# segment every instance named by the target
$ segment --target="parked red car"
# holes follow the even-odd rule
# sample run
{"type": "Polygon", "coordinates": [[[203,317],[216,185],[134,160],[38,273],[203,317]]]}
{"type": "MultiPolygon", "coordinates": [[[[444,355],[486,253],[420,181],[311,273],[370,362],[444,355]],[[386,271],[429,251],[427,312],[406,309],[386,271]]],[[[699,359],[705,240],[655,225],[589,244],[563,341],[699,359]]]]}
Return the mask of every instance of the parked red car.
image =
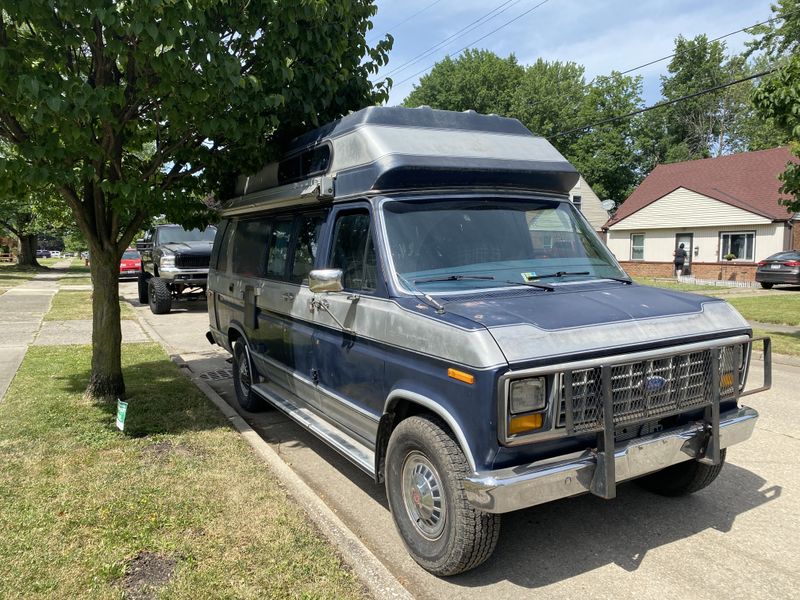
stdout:
{"type": "Polygon", "coordinates": [[[123,255],[120,264],[120,278],[137,278],[142,269],[141,258],[139,253],[136,249],[128,248],[123,255]]]}

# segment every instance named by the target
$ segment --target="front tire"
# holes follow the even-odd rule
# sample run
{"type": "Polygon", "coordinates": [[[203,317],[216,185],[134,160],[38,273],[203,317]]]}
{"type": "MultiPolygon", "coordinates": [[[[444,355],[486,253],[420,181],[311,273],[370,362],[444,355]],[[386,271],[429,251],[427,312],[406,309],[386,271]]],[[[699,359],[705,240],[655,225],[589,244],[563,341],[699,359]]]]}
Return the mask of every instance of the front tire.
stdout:
{"type": "Polygon", "coordinates": [[[245,341],[241,339],[237,339],[232,345],[233,355],[233,362],[232,367],[234,388],[238,403],[245,410],[249,412],[259,412],[265,408],[265,401],[253,391],[252,386],[257,379],[253,374],[252,366],[245,341]]]}
{"type": "Polygon", "coordinates": [[[137,278],[138,298],[139,302],[143,305],[148,304],[149,300],[148,282],[149,278],[148,273],[144,272],[139,273],[137,278]]]}
{"type": "Polygon", "coordinates": [[[768,290],[773,288],[773,283],[764,282],[760,282],[761,287],[768,290]]]}
{"type": "Polygon", "coordinates": [[[662,470],[643,477],[636,480],[640,485],[649,491],[663,496],[674,497],[689,495],[705,488],[715,480],[724,466],[726,455],[726,449],[722,449],[720,455],[720,463],[716,465],[708,465],[695,460],[679,463],[662,470]]]}
{"type": "Polygon", "coordinates": [[[172,295],[168,284],[164,279],[157,277],[151,277],[148,281],[148,298],[150,309],[153,314],[165,314],[170,313],[172,301],[172,295]]]}
{"type": "Polygon", "coordinates": [[[436,417],[412,416],[400,423],[393,432],[388,443],[385,467],[386,493],[395,524],[412,558],[426,570],[438,576],[452,576],[476,567],[488,559],[496,546],[500,529],[501,516],[477,510],[467,501],[462,482],[471,471],[463,452],[447,431],[443,422],[436,417]]]}

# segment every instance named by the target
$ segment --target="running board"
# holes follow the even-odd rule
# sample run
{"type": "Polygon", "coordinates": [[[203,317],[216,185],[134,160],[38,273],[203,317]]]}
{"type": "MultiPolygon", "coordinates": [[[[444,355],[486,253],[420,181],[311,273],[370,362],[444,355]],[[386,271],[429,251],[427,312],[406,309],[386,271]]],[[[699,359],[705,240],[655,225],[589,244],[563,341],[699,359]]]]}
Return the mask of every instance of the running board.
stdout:
{"type": "Polygon", "coordinates": [[[375,454],[369,448],[325,420],[307,408],[301,408],[286,397],[292,393],[269,383],[261,383],[253,385],[252,389],[261,397],[281,410],[297,423],[327,444],[369,475],[374,477],[375,454]]]}

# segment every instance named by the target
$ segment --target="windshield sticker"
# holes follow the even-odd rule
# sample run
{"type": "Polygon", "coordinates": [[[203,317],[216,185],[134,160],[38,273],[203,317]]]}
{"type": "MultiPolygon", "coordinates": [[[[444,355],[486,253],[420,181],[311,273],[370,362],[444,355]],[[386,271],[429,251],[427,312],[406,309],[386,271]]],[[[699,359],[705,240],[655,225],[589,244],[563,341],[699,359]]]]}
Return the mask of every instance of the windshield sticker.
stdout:
{"type": "Polygon", "coordinates": [[[523,272],[525,273],[521,273],[521,275],[524,281],[530,282],[539,279],[539,278],[536,273],[537,272],[523,272]]]}

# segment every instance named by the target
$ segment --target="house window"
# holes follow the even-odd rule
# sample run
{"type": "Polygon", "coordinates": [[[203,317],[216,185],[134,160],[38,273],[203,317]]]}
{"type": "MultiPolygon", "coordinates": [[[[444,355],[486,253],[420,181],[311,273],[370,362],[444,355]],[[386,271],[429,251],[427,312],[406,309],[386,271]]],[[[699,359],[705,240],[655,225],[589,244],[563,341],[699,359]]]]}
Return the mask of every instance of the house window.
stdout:
{"type": "Polygon", "coordinates": [[[631,241],[630,254],[631,260],[644,260],[644,244],[645,234],[631,234],[631,241]]]}
{"type": "Polygon", "coordinates": [[[736,257],[732,260],[748,261],[752,262],[754,259],[754,254],[755,232],[724,232],[720,234],[720,253],[719,260],[723,261],[727,255],[732,254],[736,257]]]}
{"type": "Polygon", "coordinates": [[[580,196],[573,196],[572,200],[573,204],[577,210],[581,211],[582,197],[580,196]]]}

